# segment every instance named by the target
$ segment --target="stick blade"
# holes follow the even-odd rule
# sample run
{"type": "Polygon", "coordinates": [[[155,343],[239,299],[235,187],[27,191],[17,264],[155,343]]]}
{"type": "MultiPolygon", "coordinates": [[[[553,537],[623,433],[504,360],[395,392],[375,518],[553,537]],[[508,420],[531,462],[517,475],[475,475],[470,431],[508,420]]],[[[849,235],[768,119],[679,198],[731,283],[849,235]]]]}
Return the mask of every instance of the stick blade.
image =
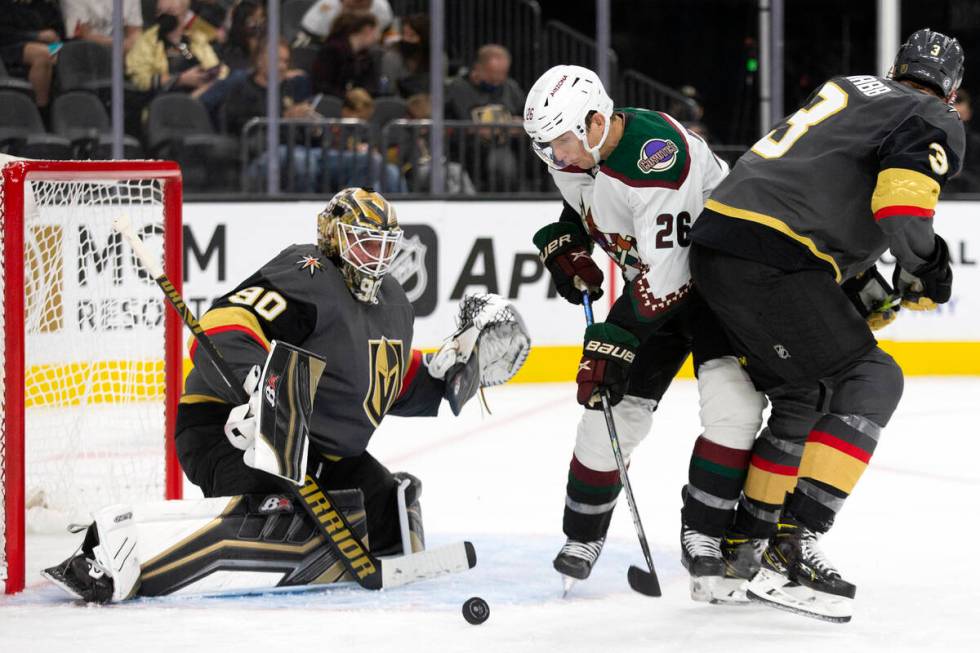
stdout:
{"type": "Polygon", "coordinates": [[[630,566],[627,577],[630,587],[637,592],[652,597],[660,597],[662,594],[658,579],[655,572],[651,572],[645,571],[635,566],[630,566]]]}

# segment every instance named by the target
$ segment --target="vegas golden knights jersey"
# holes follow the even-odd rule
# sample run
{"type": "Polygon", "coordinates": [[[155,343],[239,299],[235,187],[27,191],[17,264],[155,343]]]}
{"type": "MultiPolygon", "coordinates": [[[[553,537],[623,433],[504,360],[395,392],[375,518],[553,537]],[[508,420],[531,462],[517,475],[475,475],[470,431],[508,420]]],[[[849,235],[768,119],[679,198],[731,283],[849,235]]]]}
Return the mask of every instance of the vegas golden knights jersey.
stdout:
{"type": "MultiPolygon", "coordinates": [[[[375,305],[357,301],[350,293],[337,266],[313,244],[288,247],[224,297],[217,300],[199,321],[241,382],[252,366],[264,364],[271,339],[280,340],[304,348],[326,359],[326,367],[316,391],[311,420],[311,444],[318,453],[340,458],[364,453],[371,436],[386,415],[436,415],[444,383],[429,376],[420,352],[412,350],[414,311],[401,286],[390,276],[384,280],[375,305]]],[[[178,431],[195,424],[214,424],[214,404],[232,405],[235,401],[193,340],[188,347],[195,367],[188,376],[178,415],[178,431]]]]}
{"type": "Polygon", "coordinates": [[[943,185],[960,168],[965,148],[964,128],[956,112],[939,98],[891,80],[867,75],[833,78],[819,88],[804,107],[783,120],[736,163],[730,175],[714,190],[692,232],[692,240],[703,245],[785,269],[816,268],[828,270],[839,282],[869,267],[891,245],[893,252],[906,231],[918,237],[932,247],[931,220],[943,185]]]}

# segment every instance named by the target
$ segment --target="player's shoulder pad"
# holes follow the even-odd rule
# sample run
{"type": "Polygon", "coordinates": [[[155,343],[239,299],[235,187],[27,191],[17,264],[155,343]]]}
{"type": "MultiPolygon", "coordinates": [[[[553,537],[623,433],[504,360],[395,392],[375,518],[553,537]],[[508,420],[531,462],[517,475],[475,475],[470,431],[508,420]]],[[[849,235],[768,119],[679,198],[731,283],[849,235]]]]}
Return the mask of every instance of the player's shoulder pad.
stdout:
{"type": "Polygon", "coordinates": [[[686,130],[664,113],[644,109],[626,108],[615,111],[625,117],[625,126],[623,136],[614,151],[601,166],[600,172],[632,187],[656,187],[676,190],[682,186],[687,178],[691,163],[686,130]]]}
{"type": "Polygon", "coordinates": [[[965,130],[956,109],[947,105],[937,97],[914,91],[907,98],[907,105],[900,117],[900,121],[886,138],[879,150],[885,167],[897,167],[913,169],[928,175],[941,184],[960,171],[965,154],[966,144],[965,130]]]}

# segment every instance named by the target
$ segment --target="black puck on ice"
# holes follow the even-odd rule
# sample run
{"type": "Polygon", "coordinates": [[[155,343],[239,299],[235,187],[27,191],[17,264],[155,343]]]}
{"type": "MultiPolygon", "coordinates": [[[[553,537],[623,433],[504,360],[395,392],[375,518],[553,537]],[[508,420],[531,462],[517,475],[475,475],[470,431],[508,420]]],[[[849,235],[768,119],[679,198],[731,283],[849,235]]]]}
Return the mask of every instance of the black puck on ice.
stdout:
{"type": "Polygon", "coordinates": [[[483,623],[489,618],[489,607],[486,601],[479,597],[473,597],[465,601],[462,607],[462,612],[464,617],[467,622],[473,625],[478,625],[483,623]]]}

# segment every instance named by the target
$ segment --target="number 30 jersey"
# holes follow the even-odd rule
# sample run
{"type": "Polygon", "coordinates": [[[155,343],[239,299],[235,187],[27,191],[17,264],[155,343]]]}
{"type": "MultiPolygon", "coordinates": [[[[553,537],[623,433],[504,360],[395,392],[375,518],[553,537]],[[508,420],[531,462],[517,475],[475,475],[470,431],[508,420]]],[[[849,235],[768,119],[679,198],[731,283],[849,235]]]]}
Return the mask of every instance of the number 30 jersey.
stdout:
{"type": "Polygon", "coordinates": [[[578,209],[585,227],[594,241],[618,264],[629,283],[627,289],[637,317],[645,321],[653,320],[675,307],[689,294],[692,284],[688,265],[689,233],[693,222],[701,212],[706,199],[728,172],[728,166],[714,155],[705,142],[665,114],[642,109],[626,108],[614,112],[624,120],[624,132],[615,149],[600,165],[593,180],[589,173],[578,169],[554,172],[553,176],[566,202],[578,209]]]}
{"type": "Polygon", "coordinates": [[[823,269],[833,274],[839,282],[867,269],[889,246],[904,265],[922,264],[915,255],[927,255],[934,245],[931,221],[943,184],[959,170],[965,149],[964,129],[957,113],[939,98],[892,80],[867,75],[833,78],[818,89],[805,106],[782,121],[738,160],[731,174],[715,190],[691,235],[694,242],[786,270],[823,269]]]}

